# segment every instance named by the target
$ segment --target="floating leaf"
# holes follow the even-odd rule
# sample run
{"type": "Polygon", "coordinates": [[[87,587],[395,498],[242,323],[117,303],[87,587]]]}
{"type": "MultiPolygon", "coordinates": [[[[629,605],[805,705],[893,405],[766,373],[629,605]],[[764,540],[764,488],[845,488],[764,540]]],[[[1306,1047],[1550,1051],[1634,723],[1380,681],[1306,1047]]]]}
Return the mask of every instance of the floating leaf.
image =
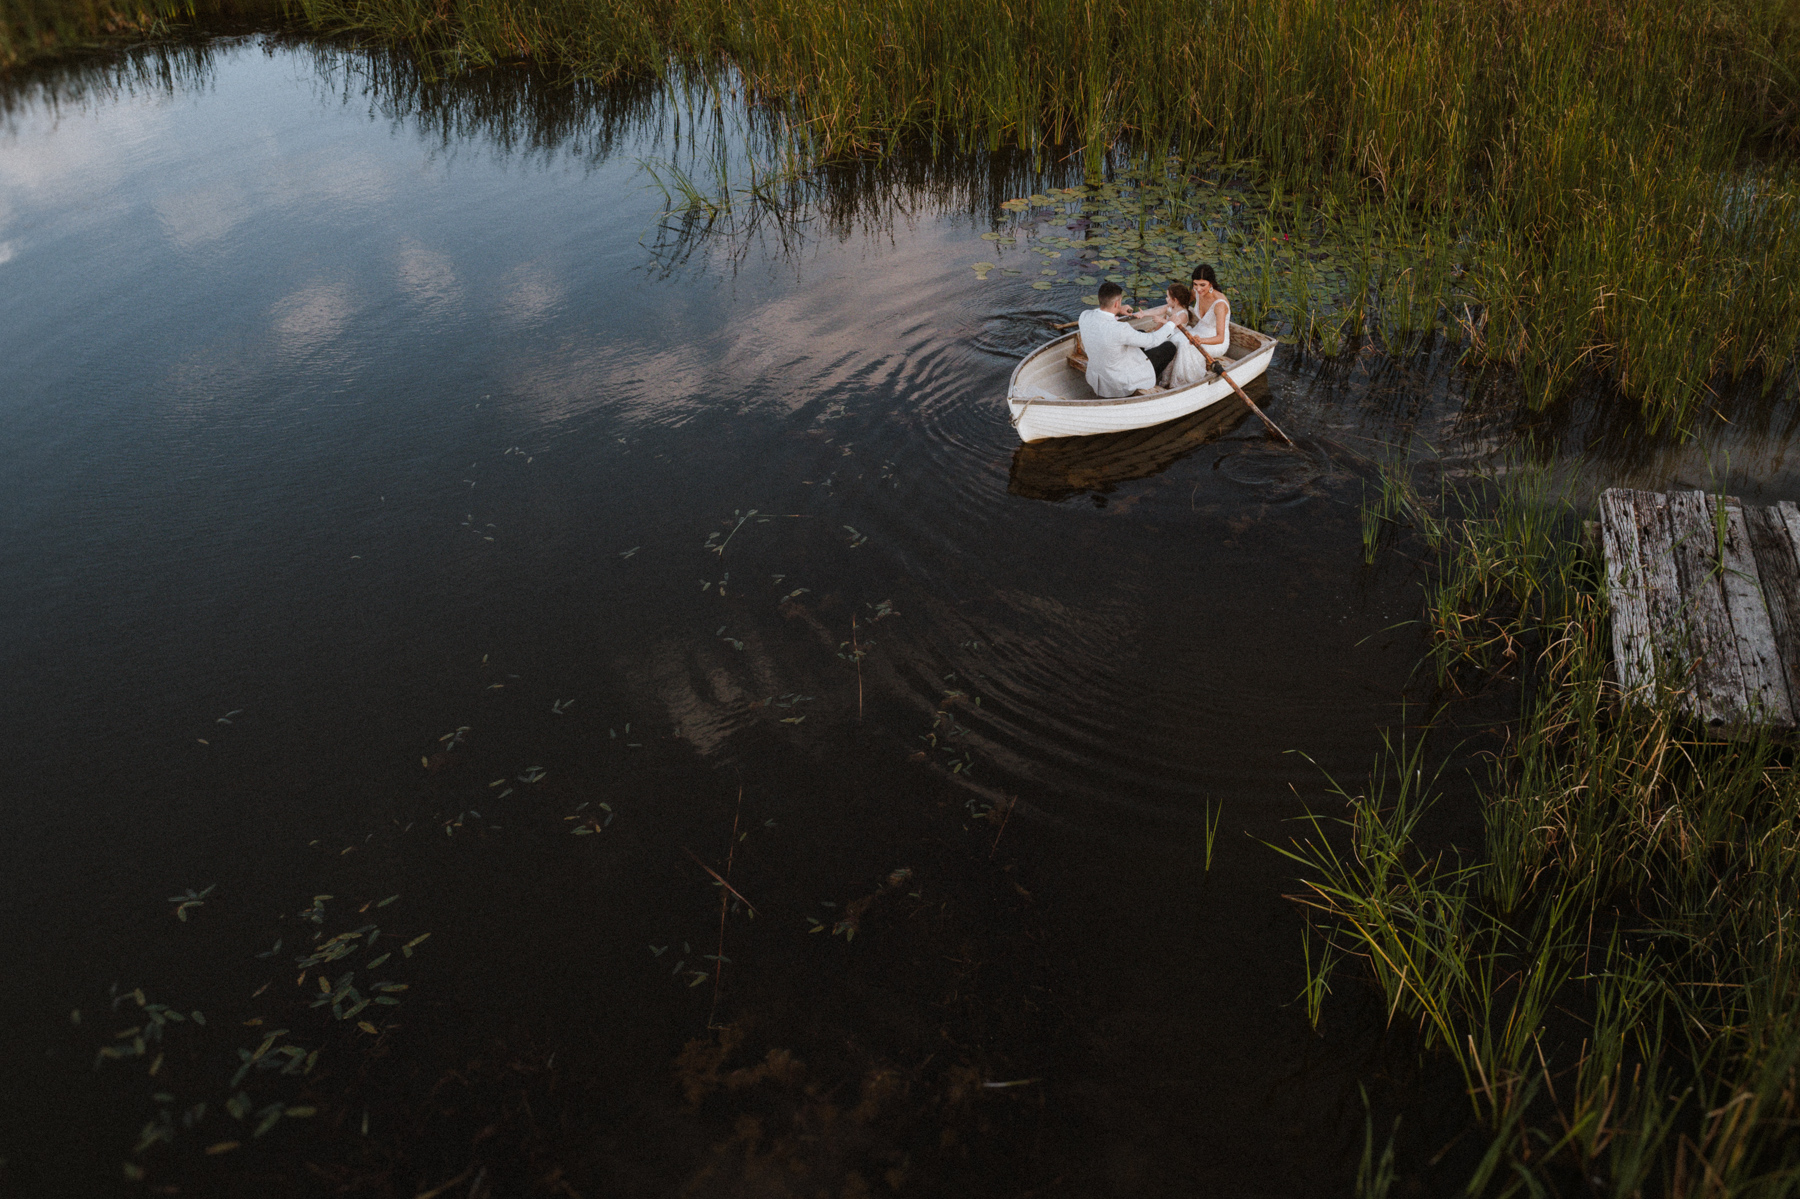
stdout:
{"type": "Polygon", "coordinates": [[[204,1150],[205,1154],[214,1156],[229,1152],[240,1147],[242,1142],[234,1140],[216,1142],[204,1150]]]}
{"type": "Polygon", "coordinates": [[[361,1030],[372,1035],[378,1035],[378,1029],[371,1023],[365,1020],[358,1022],[357,1027],[361,1030]]]}

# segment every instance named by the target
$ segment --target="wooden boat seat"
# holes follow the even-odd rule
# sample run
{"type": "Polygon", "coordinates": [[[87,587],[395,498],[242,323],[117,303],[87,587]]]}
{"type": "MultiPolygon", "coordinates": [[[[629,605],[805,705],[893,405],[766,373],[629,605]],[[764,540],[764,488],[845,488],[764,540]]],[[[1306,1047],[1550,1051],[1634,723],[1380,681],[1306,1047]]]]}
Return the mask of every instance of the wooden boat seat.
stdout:
{"type": "Polygon", "coordinates": [[[1085,375],[1089,362],[1078,332],[1074,337],[1068,354],[1067,361],[1069,368],[1079,374],[1085,375]]]}

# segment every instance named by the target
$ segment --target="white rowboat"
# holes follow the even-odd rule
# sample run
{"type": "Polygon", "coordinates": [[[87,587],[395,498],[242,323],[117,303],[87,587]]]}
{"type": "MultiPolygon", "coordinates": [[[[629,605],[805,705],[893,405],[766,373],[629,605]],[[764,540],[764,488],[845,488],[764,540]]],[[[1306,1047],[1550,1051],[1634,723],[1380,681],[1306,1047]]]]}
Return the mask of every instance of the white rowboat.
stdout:
{"type": "MultiPolygon", "coordinates": [[[[1059,337],[1029,354],[1012,372],[1007,397],[1010,418],[1022,441],[1032,443],[1051,438],[1090,435],[1151,427],[1192,413],[1233,395],[1231,380],[1242,386],[1265,373],[1277,345],[1277,338],[1231,323],[1229,354],[1218,359],[1231,379],[1215,375],[1189,386],[1118,399],[1099,398],[1088,386],[1083,373],[1071,368],[1068,360],[1076,334],[1059,337]]],[[[1146,319],[1133,325],[1154,327],[1160,320],[1146,319]]]]}

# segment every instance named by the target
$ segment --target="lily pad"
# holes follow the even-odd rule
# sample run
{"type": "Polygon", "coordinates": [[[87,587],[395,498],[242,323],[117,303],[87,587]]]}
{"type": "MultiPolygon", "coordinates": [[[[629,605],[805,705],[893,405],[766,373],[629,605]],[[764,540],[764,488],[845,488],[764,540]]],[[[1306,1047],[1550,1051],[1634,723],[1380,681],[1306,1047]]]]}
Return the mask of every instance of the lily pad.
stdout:
{"type": "Polygon", "coordinates": [[[1051,289],[1052,285],[1049,281],[1039,281],[1031,284],[1031,287],[1035,290],[1047,290],[1051,289]]]}

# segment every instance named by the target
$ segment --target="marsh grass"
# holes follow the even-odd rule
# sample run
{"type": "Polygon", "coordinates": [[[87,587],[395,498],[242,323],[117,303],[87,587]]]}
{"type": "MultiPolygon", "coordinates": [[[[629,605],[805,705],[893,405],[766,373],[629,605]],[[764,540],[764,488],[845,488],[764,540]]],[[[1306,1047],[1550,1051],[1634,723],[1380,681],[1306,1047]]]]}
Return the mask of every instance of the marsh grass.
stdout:
{"type": "Polygon", "coordinates": [[[1296,264],[1283,301],[1267,270],[1241,283],[1258,322],[1278,308],[1299,337],[1329,354],[1376,324],[1390,349],[1412,350],[1454,330],[1476,359],[1515,366],[1532,403],[1549,404],[1594,371],[1637,400],[1650,427],[1688,428],[1707,410],[1719,381],[1750,375],[1769,389],[1787,382],[1800,334],[1800,210],[1792,152],[1800,133],[1800,9],[1770,0],[1591,5],[1570,0],[1219,0],[1202,22],[1179,0],[376,0],[230,0],[0,0],[0,69],[107,33],[151,35],[207,15],[278,11],[316,28],[410,48],[427,74],[457,74],[520,61],[590,84],[699,79],[716,102],[776,118],[796,159],[809,165],[918,148],[934,153],[1019,148],[1041,156],[1045,169],[1101,178],[1125,155],[1178,156],[1201,182],[1246,173],[1273,186],[1266,237],[1331,238],[1365,251],[1346,258],[1353,285],[1322,288],[1316,261],[1296,264]]]}
{"type": "Polygon", "coordinates": [[[1414,503],[1426,514],[1418,536],[1440,551],[1425,612],[1440,669],[1471,675],[1510,668],[1524,686],[1524,709],[1480,790],[1485,848],[1468,860],[1429,844],[1420,822],[1438,794],[1421,733],[1394,739],[1364,789],[1337,789],[1347,813],[1336,835],[1322,818],[1284,852],[1304,868],[1302,902],[1315,922],[1304,947],[1313,979],[1313,943],[1322,935],[1381,990],[1392,1020],[1416,1025],[1427,1053],[1458,1071],[1483,1145],[1467,1194],[1782,1195],[1800,1192],[1800,1074],[1800,971],[1795,944],[1800,863],[1800,788],[1788,749],[1771,740],[1703,741],[1683,722],[1677,693],[1665,685],[1650,704],[1623,705],[1607,669],[1611,634],[1597,571],[1581,545],[1576,510],[1540,473],[1522,472],[1428,504],[1402,483],[1386,505],[1414,503]]]}
{"type": "MultiPolygon", "coordinates": [[[[1602,371],[1641,403],[1650,425],[1686,426],[1707,408],[1717,379],[1753,374],[1772,386],[1786,377],[1800,333],[1793,147],[1800,106],[1800,11],[1763,0],[1673,6],[1640,0],[1609,6],[1500,0],[1225,0],[1201,24],[1176,0],[886,0],[850,5],[838,0],[539,0],[294,0],[313,24],[412,46],[443,71],[524,59],[596,81],[711,71],[720,99],[782,114],[806,160],[889,152],[899,142],[955,152],[1013,146],[1052,153],[1097,180],[1120,149],[1253,172],[1277,185],[1270,230],[1351,224],[1371,205],[1411,230],[1391,247],[1404,261],[1342,305],[1309,303],[1316,281],[1302,271],[1286,310],[1298,333],[1330,353],[1357,332],[1374,300],[1390,347],[1450,328],[1466,313],[1476,357],[1516,365],[1533,402],[1551,403],[1587,371],[1602,371]],[[1469,306],[1444,304],[1447,277],[1466,278],[1469,306]]],[[[1254,308],[1274,306],[1258,280],[1254,308]]]]}

